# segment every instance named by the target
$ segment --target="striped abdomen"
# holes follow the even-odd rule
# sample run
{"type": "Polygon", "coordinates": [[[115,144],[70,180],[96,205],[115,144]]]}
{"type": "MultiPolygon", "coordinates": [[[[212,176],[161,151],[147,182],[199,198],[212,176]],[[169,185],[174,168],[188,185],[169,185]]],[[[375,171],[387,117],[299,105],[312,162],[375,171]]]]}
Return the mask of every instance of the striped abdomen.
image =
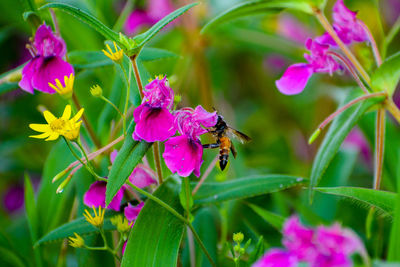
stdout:
{"type": "Polygon", "coordinates": [[[227,137],[224,137],[220,138],[220,154],[219,158],[220,166],[221,170],[224,170],[228,162],[229,157],[229,153],[231,145],[231,142],[229,138],[227,137]]]}

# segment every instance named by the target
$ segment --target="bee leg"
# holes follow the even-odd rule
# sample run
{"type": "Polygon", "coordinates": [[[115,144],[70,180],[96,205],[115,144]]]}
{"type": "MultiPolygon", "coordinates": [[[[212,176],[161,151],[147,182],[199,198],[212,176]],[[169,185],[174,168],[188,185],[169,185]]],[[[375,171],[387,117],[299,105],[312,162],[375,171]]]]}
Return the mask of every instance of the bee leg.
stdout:
{"type": "Polygon", "coordinates": [[[202,145],[204,149],[205,148],[211,148],[211,149],[215,148],[219,148],[220,146],[220,144],[218,143],[215,143],[211,144],[204,144],[202,145]]]}
{"type": "Polygon", "coordinates": [[[237,152],[233,144],[234,143],[231,143],[231,147],[230,147],[233,157],[236,158],[237,154],[237,152]]]}

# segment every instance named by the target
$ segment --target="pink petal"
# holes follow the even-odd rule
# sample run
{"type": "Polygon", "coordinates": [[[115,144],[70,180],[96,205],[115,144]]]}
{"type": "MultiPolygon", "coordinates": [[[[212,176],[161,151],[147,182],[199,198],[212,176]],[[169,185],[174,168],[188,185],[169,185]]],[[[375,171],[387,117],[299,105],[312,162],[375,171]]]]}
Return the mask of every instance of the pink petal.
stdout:
{"type": "Polygon", "coordinates": [[[148,3],[147,11],[149,16],[153,19],[157,21],[161,19],[170,13],[174,11],[173,3],[169,0],[149,0],[148,3]]]}
{"type": "Polygon", "coordinates": [[[152,19],[148,16],[147,12],[146,12],[142,10],[134,10],[128,17],[126,21],[124,26],[124,30],[127,35],[131,35],[136,33],[141,28],[145,26],[150,26],[154,23],[152,19]]]}
{"type": "Polygon", "coordinates": [[[133,171],[129,177],[129,181],[135,185],[140,188],[143,188],[151,185],[152,184],[157,184],[157,181],[153,178],[155,175],[153,171],[147,167],[142,164],[138,164],[133,171]]]}
{"type": "Polygon", "coordinates": [[[64,79],[64,75],[69,77],[71,73],[75,73],[72,65],[58,57],[53,56],[48,58],[43,59],[42,64],[38,68],[36,72],[33,76],[32,84],[35,89],[47,93],[51,94],[56,92],[48,85],[49,82],[55,84],[55,79],[59,79],[63,83],[64,79]]]}
{"type": "Polygon", "coordinates": [[[216,125],[218,118],[217,111],[211,112],[206,111],[203,107],[199,105],[199,106],[196,107],[192,115],[194,120],[198,121],[201,124],[205,127],[212,127],[216,125]]]}
{"type": "MultiPolygon", "coordinates": [[[[106,188],[107,182],[103,181],[96,181],[90,186],[89,190],[85,193],[83,201],[86,206],[93,207],[91,206],[97,207],[101,206],[101,207],[105,208],[105,200],[106,188]]],[[[125,189],[121,188],[111,202],[107,208],[112,209],[116,211],[120,211],[120,204],[122,200],[123,196],[124,190],[125,189]]]]}
{"type": "Polygon", "coordinates": [[[134,111],[134,118],[136,125],[133,138],[139,138],[148,142],[163,141],[174,135],[176,131],[174,125],[174,116],[165,108],[153,108],[149,107],[145,102],[138,107],[141,112],[134,111]]]}
{"type": "Polygon", "coordinates": [[[62,57],[66,54],[66,45],[63,39],[52,32],[51,27],[46,25],[47,24],[42,24],[37,30],[35,34],[34,45],[39,55],[45,57],[55,56],[62,57]]]}
{"type": "Polygon", "coordinates": [[[273,249],[269,250],[262,258],[252,265],[252,267],[293,267],[297,266],[298,261],[295,256],[291,254],[291,253],[281,249],[277,249],[273,248],[273,249]]]}
{"type": "Polygon", "coordinates": [[[313,72],[312,67],[308,64],[300,63],[289,66],[280,79],[276,81],[276,85],[279,91],[284,94],[288,95],[292,95],[301,93],[304,89],[310,77],[312,76],[313,72]]]}
{"type": "Polygon", "coordinates": [[[127,207],[125,207],[124,212],[125,217],[130,221],[136,220],[136,219],[144,205],[144,202],[142,202],[136,206],[132,206],[129,202],[127,207]]]}
{"type": "Polygon", "coordinates": [[[29,61],[24,67],[22,70],[22,78],[18,85],[22,88],[21,89],[32,94],[34,93],[34,88],[32,84],[33,77],[38,68],[42,63],[43,59],[41,57],[37,56],[29,61]]]}
{"type": "Polygon", "coordinates": [[[119,150],[115,149],[110,153],[110,162],[113,164],[118,153],[118,151],[119,150]]]}
{"type": "Polygon", "coordinates": [[[173,173],[178,173],[178,175],[185,177],[189,176],[193,172],[198,178],[200,175],[200,168],[203,161],[202,159],[203,149],[201,144],[197,139],[196,141],[191,139],[188,136],[184,135],[171,138],[165,142],[165,149],[163,155],[163,157],[167,166],[171,171],[173,173]]]}

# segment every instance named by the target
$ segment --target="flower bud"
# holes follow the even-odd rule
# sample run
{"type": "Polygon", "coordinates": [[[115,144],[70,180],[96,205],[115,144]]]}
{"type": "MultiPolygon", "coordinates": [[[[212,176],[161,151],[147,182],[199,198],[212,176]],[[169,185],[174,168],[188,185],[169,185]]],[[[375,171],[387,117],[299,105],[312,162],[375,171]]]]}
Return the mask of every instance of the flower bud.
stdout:
{"type": "Polygon", "coordinates": [[[101,97],[102,95],[102,89],[99,85],[95,85],[90,88],[90,93],[91,91],[92,96],[97,97],[101,97]]]}
{"type": "Polygon", "coordinates": [[[243,241],[244,237],[243,233],[239,232],[238,233],[234,233],[233,236],[234,243],[235,241],[238,245],[239,244],[243,241]]]}

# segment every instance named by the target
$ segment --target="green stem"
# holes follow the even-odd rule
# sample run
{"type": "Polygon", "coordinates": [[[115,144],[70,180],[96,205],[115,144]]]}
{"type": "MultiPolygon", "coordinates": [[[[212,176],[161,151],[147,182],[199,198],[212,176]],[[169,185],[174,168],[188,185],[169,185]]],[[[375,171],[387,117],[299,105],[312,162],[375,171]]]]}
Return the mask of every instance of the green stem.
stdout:
{"type": "Polygon", "coordinates": [[[158,178],[158,182],[160,186],[163,183],[162,170],[160,157],[159,146],[159,142],[155,141],[153,145],[153,155],[156,168],[158,178]]]}
{"type": "Polygon", "coordinates": [[[137,85],[138,85],[139,93],[141,97],[142,100],[144,96],[143,91],[143,85],[140,76],[139,71],[136,60],[137,56],[135,55],[130,58],[132,62],[134,73],[137,85]]]}
{"type": "Polygon", "coordinates": [[[119,113],[122,118],[124,117],[124,116],[115,104],[113,103],[105,97],[102,95],[100,98],[109,104],[119,113]]]}
{"type": "Polygon", "coordinates": [[[184,177],[185,194],[186,202],[186,216],[188,221],[190,221],[190,195],[191,191],[190,188],[189,177],[184,177]]]}
{"type": "Polygon", "coordinates": [[[400,29],[400,17],[398,17],[396,21],[385,38],[383,44],[382,53],[382,57],[385,58],[386,58],[387,50],[390,44],[399,31],[400,29]]]}
{"type": "Polygon", "coordinates": [[[385,109],[381,108],[377,111],[376,127],[375,160],[374,186],[373,188],[377,190],[379,190],[382,176],[383,162],[384,154],[384,146],[385,124],[385,109]]]}
{"type": "Polygon", "coordinates": [[[191,223],[180,214],[174,209],[166,203],[160,199],[154,196],[146,191],[141,189],[133,184],[129,181],[127,181],[127,184],[133,188],[135,190],[144,195],[149,199],[153,200],[154,201],[158,204],[163,207],[180,220],[189,227],[193,234],[193,235],[207,257],[213,267],[217,267],[216,266],[204,245],[197,233],[191,223]]]}
{"type": "Polygon", "coordinates": [[[393,116],[397,121],[399,124],[400,122],[400,111],[391,99],[387,99],[385,102],[385,106],[386,108],[393,116]]]}
{"type": "Polygon", "coordinates": [[[125,79],[127,83],[126,97],[125,102],[124,110],[123,123],[124,135],[126,135],[126,119],[129,102],[130,94],[131,73],[131,63],[129,63],[129,77],[127,74],[125,69],[122,62],[121,64],[120,64],[120,65],[123,71],[125,79]]]}

